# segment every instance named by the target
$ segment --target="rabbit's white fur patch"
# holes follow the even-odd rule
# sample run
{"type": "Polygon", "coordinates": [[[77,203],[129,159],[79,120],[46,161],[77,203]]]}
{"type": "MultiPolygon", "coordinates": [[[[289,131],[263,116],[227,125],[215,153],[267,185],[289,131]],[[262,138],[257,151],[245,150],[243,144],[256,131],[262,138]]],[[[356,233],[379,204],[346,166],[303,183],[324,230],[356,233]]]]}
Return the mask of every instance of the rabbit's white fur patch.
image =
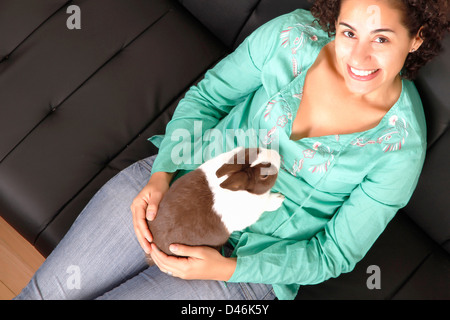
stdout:
{"type": "MultiPolygon", "coordinates": [[[[215,173],[224,163],[228,163],[239,152],[245,148],[239,147],[222,154],[206,162],[199,167],[204,173],[214,197],[214,204],[213,208],[220,217],[230,233],[237,230],[241,230],[257,221],[263,212],[268,211],[274,211],[280,207],[285,197],[278,193],[271,193],[269,190],[263,194],[253,194],[244,190],[233,191],[222,188],[220,184],[229,177],[228,175],[218,178],[215,173]]],[[[267,168],[269,174],[277,174],[280,166],[280,155],[275,151],[261,148],[257,156],[256,160],[251,163],[252,167],[258,164],[267,162],[272,164],[271,168],[267,168]],[[273,172],[274,168],[276,172],[273,172]]]]}

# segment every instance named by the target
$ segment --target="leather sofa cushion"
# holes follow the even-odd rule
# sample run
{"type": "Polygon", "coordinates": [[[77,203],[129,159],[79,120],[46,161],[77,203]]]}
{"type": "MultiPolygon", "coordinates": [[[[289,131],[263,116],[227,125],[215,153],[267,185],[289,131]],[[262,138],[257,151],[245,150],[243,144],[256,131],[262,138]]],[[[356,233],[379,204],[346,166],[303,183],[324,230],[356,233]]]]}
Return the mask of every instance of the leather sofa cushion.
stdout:
{"type": "MultiPolygon", "coordinates": [[[[0,148],[0,209],[2,216],[43,252],[48,253],[61,238],[47,236],[47,230],[66,208],[81,195],[86,199],[100,186],[96,178],[104,181],[126,165],[124,160],[119,167],[111,168],[116,158],[150,126],[156,121],[162,123],[146,136],[163,133],[167,118],[162,122],[161,116],[187,88],[224,54],[224,46],[181,7],[174,2],[165,0],[99,0],[79,2],[82,12],[82,30],[69,30],[66,26],[66,6],[57,9],[53,6],[47,10],[47,17],[41,25],[34,24],[35,29],[11,35],[10,43],[21,44],[8,53],[9,59],[0,62],[0,127],[3,133],[0,148]],[[90,185],[96,180],[95,188],[90,185]]],[[[153,155],[157,150],[149,143],[140,145],[145,156],[153,155]]],[[[25,15],[32,15],[33,6],[24,6],[25,15]]],[[[71,215],[62,219],[67,223],[75,216],[71,215]]],[[[58,233],[58,237],[68,228],[69,224],[58,233]]],[[[128,164],[137,160],[129,158],[128,164]]]]}

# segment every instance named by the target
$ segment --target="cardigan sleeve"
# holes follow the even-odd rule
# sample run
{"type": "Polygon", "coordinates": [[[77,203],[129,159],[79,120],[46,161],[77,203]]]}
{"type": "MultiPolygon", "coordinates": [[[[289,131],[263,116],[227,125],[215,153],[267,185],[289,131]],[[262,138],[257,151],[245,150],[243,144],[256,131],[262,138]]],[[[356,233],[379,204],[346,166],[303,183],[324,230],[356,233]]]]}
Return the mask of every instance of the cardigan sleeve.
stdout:
{"type": "Polygon", "coordinates": [[[261,71],[278,39],[276,35],[280,28],[283,20],[279,17],[261,26],[248,37],[243,42],[237,49],[222,60],[213,68],[206,73],[204,79],[190,89],[177,107],[172,119],[168,124],[164,136],[155,136],[149,139],[159,148],[158,155],[154,163],[152,172],[162,171],[167,172],[173,172],[180,169],[185,170],[194,170],[201,162],[201,146],[203,134],[207,130],[215,127],[222,118],[229,114],[232,108],[243,101],[261,86],[261,71]],[[183,159],[183,161],[174,161],[177,159],[183,159]]]}
{"type": "Polygon", "coordinates": [[[294,284],[303,285],[320,283],[330,278],[352,270],[357,262],[361,260],[398,210],[407,204],[415,188],[423,164],[425,153],[425,144],[408,149],[404,148],[395,152],[386,153],[380,158],[362,182],[355,188],[322,230],[309,240],[281,239],[266,235],[244,232],[239,239],[234,253],[237,257],[237,268],[229,282],[251,282],[290,285],[294,284]]]}

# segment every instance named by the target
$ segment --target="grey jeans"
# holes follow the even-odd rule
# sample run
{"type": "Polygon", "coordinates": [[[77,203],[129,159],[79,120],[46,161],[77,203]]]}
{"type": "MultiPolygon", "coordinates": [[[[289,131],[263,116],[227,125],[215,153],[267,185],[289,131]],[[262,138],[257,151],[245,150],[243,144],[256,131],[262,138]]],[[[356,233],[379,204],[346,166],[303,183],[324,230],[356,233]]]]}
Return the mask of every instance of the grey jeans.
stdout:
{"type": "Polygon", "coordinates": [[[155,156],[137,162],[120,172],[101,188],[78,217],[69,231],[35,274],[29,283],[15,299],[180,299],[207,299],[211,300],[228,299],[236,300],[255,299],[275,299],[272,286],[264,284],[238,283],[226,283],[219,281],[197,280],[184,280],[167,275],[159,270],[156,266],[149,267],[146,262],[144,253],[135,236],[130,207],[132,201],[149,180],[151,169],[155,156]]]}

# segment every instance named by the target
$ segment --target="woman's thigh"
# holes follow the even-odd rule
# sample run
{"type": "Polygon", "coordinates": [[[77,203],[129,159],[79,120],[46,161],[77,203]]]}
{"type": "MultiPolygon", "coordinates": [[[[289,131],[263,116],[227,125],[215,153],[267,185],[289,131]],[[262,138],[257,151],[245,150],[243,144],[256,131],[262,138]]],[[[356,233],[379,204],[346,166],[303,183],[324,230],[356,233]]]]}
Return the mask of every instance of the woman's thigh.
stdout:
{"type": "Polygon", "coordinates": [[[185,280],[170,276],[160,271],[156,266],[152,266],[139,273],[139,274],[125,282],[118,287],[106,293],[97,299],[104,300],[265,300],[273,300],[275,297],[272,286],[263,284],[237,283],[226,283],[221,281],[205,280],[185,280]]]}
{"type": "Polygon", "coordinates": [[[21,293],[16,299],[91,299],[103,294],[131,278],[147,267],[145,255],[136,238],[134,231],[130,206],[133,200],[149,180],[154,156],[137,162],[120,172],[104,185],[91,200],[76,220],[68,232],[21,293]]]}

